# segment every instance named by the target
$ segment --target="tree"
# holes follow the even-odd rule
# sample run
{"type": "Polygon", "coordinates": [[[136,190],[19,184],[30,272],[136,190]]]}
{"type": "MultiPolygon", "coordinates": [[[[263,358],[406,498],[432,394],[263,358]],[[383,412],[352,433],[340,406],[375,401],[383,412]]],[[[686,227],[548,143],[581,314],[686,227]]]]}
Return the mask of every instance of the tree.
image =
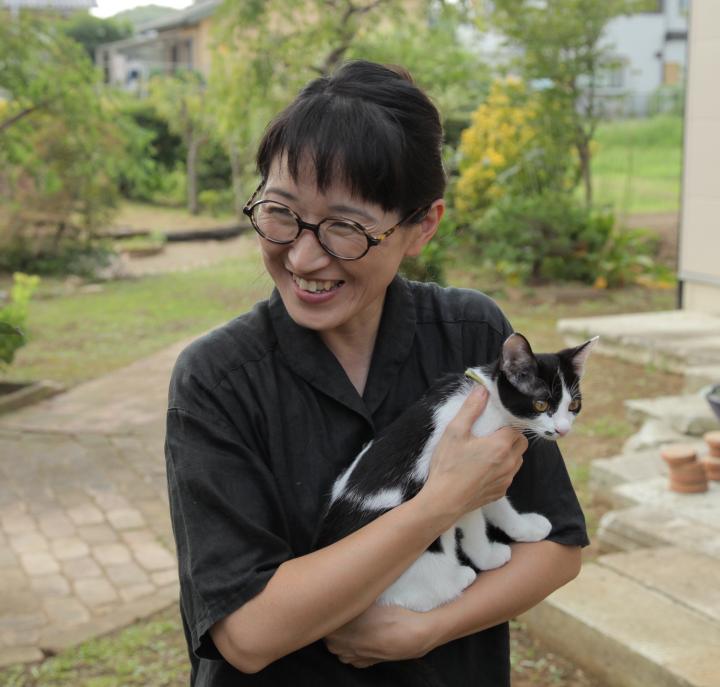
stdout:
{"type": "Polygon", "coordinates": [[[98,75],[79,44],[62,34],[55,23],[23,15],[16,21],[0,24],[0,196],[0,240],[4,265],[10,253],[32,256],[57,252],[66,240],[90,241],[98,228],[106,219],[117,197],[113,175],[115,162],[123,153],[122,137],[106,101],[102,100],[98,75]]]}
{"type": "Polygon", "coordinates": [[[301,4],[291,0],[256,0],[242,3],[226,2],[217,14],[215,40],[217,45],[208,90],[211,113],[215,128],[223,141],[231,160],[236,211],[240,217],[247,190],[244,180],[252,173],[255,148],[269,119],[290,101],[300,87],[310,79],[330,72],[342,61],[357,38],[371,26],[399,11],[399,4],[390,0],[309,0],[301,4]]]}
{"type": "Polygon", "coordinates": [[[552,135],[566,137],[577,153],[577,168],[576,183],[583,183],[586,206],[592,205],[591,146],[600,116],[595,95],[599,78],[611,59],[610,47],[601,42],[603,31],[609,20],[619,15],[631,13],[647,0],[560,0],[495,0],[491,20],[507,39],[507,43],[519,51],[516,64],[525,81],[544,84],[540,94],[544,108],[552,114],[547,123],[553,127],[552,135]]]}
{"type": "Polygon", "coordinates": [[[124,39],[132,35],[134,29],[130,23],[118,21],[114,19],[102,19],[89,14],[76,13],[66,20],[62,27],[64,33],[82,45],[85,49],[90,59],[95,63],[95,49],[102,44],[124,39]]]}
{"type": "Polygon", "coordinates": [[[194,215],[199,213],[198,192],[198,160],[201,148],[209,139],[211,130],[206,97],[206,85],[201,75],[195,71],[185,70],[172,75],[155,76],[149,83],[149,96],[157,111],[167,121],[171,131],[182,138],[186,148],[187,207],[189,212],[194,215]]]}

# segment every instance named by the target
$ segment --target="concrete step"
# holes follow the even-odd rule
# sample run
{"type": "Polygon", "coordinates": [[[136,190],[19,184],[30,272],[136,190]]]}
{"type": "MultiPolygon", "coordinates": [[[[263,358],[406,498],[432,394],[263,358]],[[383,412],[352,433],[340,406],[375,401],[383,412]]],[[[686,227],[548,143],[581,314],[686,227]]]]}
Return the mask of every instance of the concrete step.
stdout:
{"type": "Polygon", "coordinates": [[[599,335],[598,351],[632,361],[653,364],[683,374],[690,368],[706,368],[720,365],[720,317],[700,312],[679,310],[673,311],[627,314],[597,317],[565,319],[558,322],[558,330],[564,337],[569,345],[576,345],[593,336],[599,335]]]}
{"type": "MultiPolygon", "coordinates": [[[[631,505],[626,495],[616,489],[619,485],[655,480],[659,477],[666,478],[668,474],[668,468],[660,455],[660,447],[655,446],[650,448],[627,452],[607,458],[596,459],[592,463],[590,473],[590,484],[592,489],[610,503],[620,507],[631,505]]],[[[677,435],[686,444],[695,448],[699,455],[704,455],[708,452],[704,441],[677,435]]]]}
{"type": "Polygon", "coordinates": [[[597,563],[587,564],[577,579],[557,591],[542,603],[522,616],[531,632],[536,633],[557,652],[570,658],[585,669],[613,687],[717,687],[720,683],[720,624],[718,617],[720,599],[712,583],[720,577],[720,561],[699,559],[672,549],[647,550],[601,557],[597,563]]]}
{"type": "Polygon", "coordinates": [[[625,401],[625,406],[628,417],[631,421],[643,421],[650,419],[662,422],[673,431],[693,436],[701,436],[706,432],[720,429],[720,422],[711,409],[704,394],[690,394],[679,396],[663,396],[650,399],[633,399],[625,401]]]}
{"type": "Polygon", "coordinates": [[[596,536],[603,551],[633,551],[640,548],[672,546],[676,549],[720,560],[720,518],[710,523],[696,520],[686,514],[652,505],[635,505],[622,510],[609,511],[601,519],[596,536]]]}

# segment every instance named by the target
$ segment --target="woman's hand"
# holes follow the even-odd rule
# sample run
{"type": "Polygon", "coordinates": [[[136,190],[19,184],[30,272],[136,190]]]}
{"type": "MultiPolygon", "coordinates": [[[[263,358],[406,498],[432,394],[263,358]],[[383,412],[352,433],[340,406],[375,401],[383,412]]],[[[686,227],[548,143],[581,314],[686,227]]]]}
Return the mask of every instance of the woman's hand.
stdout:
{"type": "Polygon", "coordinates": [[[456,416],[448,425],[433,454],[427,481],[420,493],[438,508],[443,508],[453,522],[464,514],[503,497],[522,464],[522,456],[528,445],[527,438],[518,430],[505,427],[486,437],[476,437],[471,434],[472,426],[485,409],[488,397],[488,391],[478,385],[467,397],[456,416]]]}
{"type": "Polygon", "coordinates": [[[365,668],[380,662],[419,658],[433,648],[430,642],[430,626],[427,613],[419,613],[397,606],[388,606],[372,605],[365,612],[327,636],[324,640],[329,651],[337,656],[341,662],[350,664],[357,668],[365,668]]]}

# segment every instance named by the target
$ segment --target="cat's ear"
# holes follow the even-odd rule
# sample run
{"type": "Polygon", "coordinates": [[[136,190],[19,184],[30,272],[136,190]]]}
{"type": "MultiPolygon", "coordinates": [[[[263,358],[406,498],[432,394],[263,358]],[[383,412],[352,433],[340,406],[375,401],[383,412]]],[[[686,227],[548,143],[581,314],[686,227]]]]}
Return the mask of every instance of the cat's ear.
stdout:
{"type": "Polygon", "coordinates": [[[578,377],[582,377],[584,373],[587,358],[599,339],[598,335],[577,347],[562,352],[571,360],[574,370],[578,377]]]}
{"type": "Polygon", "coordinates": [[[513,386],[527,394],[532,394],[536,390],[537,382],[536,378],[538,370],[538,365],[529,343],[522,334],[514,333],[507,338],[503,345],[500,364],[501,369],[513,386]]]}

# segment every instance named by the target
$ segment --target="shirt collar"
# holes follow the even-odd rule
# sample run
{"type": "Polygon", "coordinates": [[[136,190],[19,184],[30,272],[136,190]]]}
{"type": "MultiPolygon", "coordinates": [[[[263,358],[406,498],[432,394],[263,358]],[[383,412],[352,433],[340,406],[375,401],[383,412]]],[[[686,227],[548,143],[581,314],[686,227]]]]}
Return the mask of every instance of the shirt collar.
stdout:
{"type": "Polygon", "coordinates": [[[414,340],[416,319],[415,308],[408,283],[400,277],[395,277],[387,290],[380,324],[364,394],[360,397],[337,360],[316,332],[297,325],[287,312],[278,291],[274,289],[269,301],[269,310],[281,354],[293,371],[318,390],[363,416],[372,425],[372,415],[382,402],[395,381],[402,364],[408,357],[414,340]]]}

